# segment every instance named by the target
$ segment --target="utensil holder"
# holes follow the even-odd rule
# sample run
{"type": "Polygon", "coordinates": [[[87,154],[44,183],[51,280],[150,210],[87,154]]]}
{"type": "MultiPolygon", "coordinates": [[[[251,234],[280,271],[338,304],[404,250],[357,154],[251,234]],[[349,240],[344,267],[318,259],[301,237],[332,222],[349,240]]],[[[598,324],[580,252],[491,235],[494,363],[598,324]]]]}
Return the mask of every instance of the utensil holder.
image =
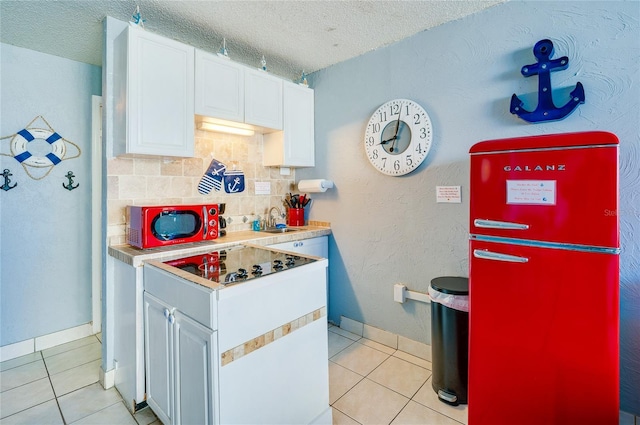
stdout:
{"type": "Polygon", "coordinates": [[[304,209],[302,208],[289,208],[288,211],[288,225],[291,226],[304,226],[304,209]]]}

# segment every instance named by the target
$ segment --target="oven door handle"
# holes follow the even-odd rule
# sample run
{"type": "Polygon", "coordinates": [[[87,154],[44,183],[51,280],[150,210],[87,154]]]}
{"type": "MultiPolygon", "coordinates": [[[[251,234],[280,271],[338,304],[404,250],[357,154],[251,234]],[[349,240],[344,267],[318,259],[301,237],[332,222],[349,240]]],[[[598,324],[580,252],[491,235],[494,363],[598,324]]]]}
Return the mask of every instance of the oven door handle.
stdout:
{"type": "Polygon", "coordinates": [[[203,225],[203,232],[202,239],[205,240],[206,240],[208,232],[208,219],[207,208],[208,207],[204,206],[202,208],[204,224],[203,225]]]}

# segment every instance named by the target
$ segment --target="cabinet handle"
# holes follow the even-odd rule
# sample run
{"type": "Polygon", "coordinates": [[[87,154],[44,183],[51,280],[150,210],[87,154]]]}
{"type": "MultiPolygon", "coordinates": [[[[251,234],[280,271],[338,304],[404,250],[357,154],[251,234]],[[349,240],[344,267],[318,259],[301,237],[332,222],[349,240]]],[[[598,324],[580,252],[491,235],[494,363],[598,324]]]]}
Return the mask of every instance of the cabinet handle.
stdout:
{"type": "Polygon", "coordinates": [[[171,324],[173,324],[175,321],[175,317],[172,312],[169,309],[165,308],[163,312],[164,316],[169,322],[171,324]]]}

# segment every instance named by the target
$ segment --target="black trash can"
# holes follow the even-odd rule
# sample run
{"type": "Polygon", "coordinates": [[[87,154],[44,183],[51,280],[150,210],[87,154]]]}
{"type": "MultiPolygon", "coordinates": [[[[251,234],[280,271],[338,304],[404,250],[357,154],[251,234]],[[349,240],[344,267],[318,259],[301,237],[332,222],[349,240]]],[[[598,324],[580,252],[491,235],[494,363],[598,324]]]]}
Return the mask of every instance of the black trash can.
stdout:
{"type": "Polygon", "coordinates": [[[431,300],[432,360],[432,388],[437,393],[440,400],[450,405],[467,404],[468,376],[469,296],[469,289],[468,278],[462,277],[437,277],[432,280],[429,289],[429,293],[431,300]]]}

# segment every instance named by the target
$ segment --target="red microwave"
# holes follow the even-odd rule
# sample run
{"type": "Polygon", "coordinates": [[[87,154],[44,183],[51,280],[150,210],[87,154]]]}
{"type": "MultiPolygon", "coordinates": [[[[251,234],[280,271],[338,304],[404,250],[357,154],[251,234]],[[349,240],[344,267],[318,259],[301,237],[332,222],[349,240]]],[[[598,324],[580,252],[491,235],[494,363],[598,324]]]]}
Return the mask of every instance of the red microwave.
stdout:
{"type": "Polygon", "coordinates": [[[127,206],[128,226],[126,233],[128,243],[136,247],[145,249],[170,245],[197,242],[216,239],[219,234],[219,218],[220,208],[218,204],[202,205],[149,206],[127,206]]]}

